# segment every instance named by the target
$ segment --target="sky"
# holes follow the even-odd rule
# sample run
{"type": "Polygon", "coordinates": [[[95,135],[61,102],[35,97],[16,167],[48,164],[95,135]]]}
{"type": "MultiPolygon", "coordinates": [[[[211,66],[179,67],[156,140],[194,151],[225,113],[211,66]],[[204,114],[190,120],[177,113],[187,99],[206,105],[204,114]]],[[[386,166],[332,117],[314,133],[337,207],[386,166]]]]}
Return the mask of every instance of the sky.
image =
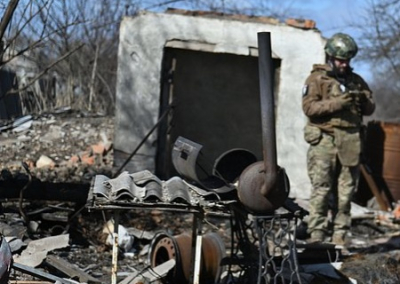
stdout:
{"type": "MultiPolygon", "coordinates": [[[[310,19],[316,21],[316,26],[321,32],[322,36],[328,38],[338,32],[347,33],[355,38],[358,36],[357,31],[348,24],[359,22],[366,6],[369,2],[375,0],[219,0],[219,3],[224,3],[228,7],[230,6],[245,10],[251,7],[267,11],[272,11],[283,16],[283,18],[291,18],[310,19]]],[[[357,57],[351,62],[355,72],[363,76],[367,82],[373,78],[368,64],[358,61],[357,57]]],[[[186,1],[178,1],[172,1],[176,4],[171,4],[171,7],[189,9],[191,7],[180,6],[186,1]]],[[[204,0],[199,2],[208,3],[213,0],[204,0]]]]}
{"type": "MultiPolygon", "coordinates": [[[[305,19],[311,19],[316,22],[316,26],[321,32],[322,36],[328,38],[338,32],[347,33],[355,38],[359,35],[356,30],[349,25],[349,23],[356,23],[362,14],[368,2],[365,0],[290,0],[286,1],[291,13],[297,14],[305,19]]],[[[372,79],[372,75],[370,71],[370,67],[367,63],[360,62],[355,59],[352,63],[355,72],[361,75],[368,81],[372,79]]]]}
{"type": "Polygon", "coordinates": [[[356,15],[360,14],[368,1],[362,0],[310,0],[306,1],[296,0],[292,0],[290,6],[294,13],[297,13],[303,17],[313,19],[317,24],[317,28],[320,29],[324,36],[328,37],[337,32],[346,32],[350,33],[355,31],[349,27],[348,23],[357,20],[356,15]]]}

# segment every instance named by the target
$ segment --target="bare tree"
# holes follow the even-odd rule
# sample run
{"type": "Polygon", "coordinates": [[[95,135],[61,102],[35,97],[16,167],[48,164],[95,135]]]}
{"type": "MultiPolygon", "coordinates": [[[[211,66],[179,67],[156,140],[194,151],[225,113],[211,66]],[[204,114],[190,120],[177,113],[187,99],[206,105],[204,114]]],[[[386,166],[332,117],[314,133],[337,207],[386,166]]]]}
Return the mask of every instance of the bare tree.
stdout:
{"type": "Polygon", "coordinates": [[[360,47],[360,59],[369,62],[372,67],[373,79],[371,86],[376,94],[375,98],[377,102],[377,109],[373,119],[389,121],[400,121],[398,114],[400,111],[400,23],[400,0],[369,0],[365,10],[359,17],[358,23],[352,23],[360,33],[358,40],[360,47]]]}
{"type": "Polygon", "coordinates": [[[360,23],[356,25],[361,33],[359,41],[362,48],[361,52],[361,56],[365,59],[371,60],[376,64],[384,69],[389,68],[400,76],[400,58],[399,54],[400,48],[400,0],[383,0],[377,1],[373,0],[369,0],[367,7],[361,19],[360,23]]]}
{"type": "Polygon", "coordinates": [[[38,55],[41,63],[46,62],[49,54],[56,58],[81,44],[85,44],[83,48],[56,66],[54,70],[59,78],[62,88],[56,100],[56,106],[69,105],[75,108],[81,108],[103,112],[112,112],[114,103],[114,91],[116,68],[116,61],[118,42],[118,27],[122,16],[126,14],[128,9],[136,11],[135,5],[126,1],[115,0],[92,1],[76,0],[71,1],[63,0],[55,0],[46,12],[41,13],[39,25],[58,31],[49,40],[46,49],[42,49],[38,55]]]}
{"type": "MultiPolygon", "coordinates": [[[[7,27],[12,18],[19,1],[20,0],[13,0],[9,2],[0,23],[0,39],[1,43],[7,27]]],[[[3,44],[1,44],[1,48],[0,53],[1,54],[0,59],[2,58],[3,52],[3,44]]]]}
{"type": "MultiPolygon", "coordinates": [[[[1,64],[14,65],[14,69],[24,69],[25,75],[19,83],[19,91],[22,101],[28,100],[33,101],[34,108],[29,108],[28,111],[40,112],[59,106],[70,106],[82,109],[96,109],[106,113],[112,111],[114,100],[114,91],[119,22],[124,14],[135,13],[137,8],[136,1],[110,0],[95,1],[73,0],[32,0],[19,2],[14,0],[8,6],[0,7],[4,12],[3,20],[0,24],[0,31],[4,38],[6,55],[1,64]],[[24,58],[24,67],[20,66],[22,61],[20,57],[24,58]],[[44,85],[50,86],[47,90],[43,90],[44,85]],[[37,74],[42,74],[40,83],[37,74]],[[54,92],[56,83],[60,87],[54,92]],[[8,25],[8,33],[5,32],[8,25]],[[90,92],[90,100],[87,99],[90,92]]],[[[9,93],[16,93],[16,89],[9,93]]]]}
{"type": "MultiPolygon", "coordinates": [[[[273,4],[273,0],[245,1],[220,0],[88,0],[13,0],[14,17],[8,17],[8,31],[5,35],[7,57],[3,59],[3,64],[11,64],[15,57],[24,57],[25,62],[31,62],[31,68],[36,69],[20,83],[20,95],[23,102],[27,101],[26,111],[33,112],[49,111],[56,107],[67,106],[80,109],[105,113],[113,113],[114,107],[119,29],[119,24],[124,16],[135,16],[138,10],[150,10],[157,11],[170,7],[212,11],[225,14],[236,13],[251,15],[266,15],[276,17],[282,17],[290,9],[290,5],[293,0],[285,0],[279,5],[273,4]]],[[[7,6],[3,7],[5,13],[7,6]]]]}
{"type": "Polygon", "coordinates": [[[4,50],[1,65],[6,65],[20,75],[17,77],[19,81],[16,90],[10,90],[0,95],[3,96],[18,93],[21,99],[22,107],[25,112],[40,112],[46,110],[49,105],[49,100],[45,97],[46,93],[42,88],[45,81],[39,81],[40,78],[57,63],[68,57],[72,52],[67,52],[58,57],[53,57],[49,56],[48,65],[41,67],[37,62],[36,52],[40,49],[44,49],[50,38],[64,28],[59,26],[57,29],[52,29],[47,26],[48,20],[44,26],[37,25],[37,20],[48,8],[51,1],[32,1],[10,1],[5,14],[6,17],[11,4],[13,4],[13,16],[9,20],[9,25],[8,32],[3,34],[4,50]]]}

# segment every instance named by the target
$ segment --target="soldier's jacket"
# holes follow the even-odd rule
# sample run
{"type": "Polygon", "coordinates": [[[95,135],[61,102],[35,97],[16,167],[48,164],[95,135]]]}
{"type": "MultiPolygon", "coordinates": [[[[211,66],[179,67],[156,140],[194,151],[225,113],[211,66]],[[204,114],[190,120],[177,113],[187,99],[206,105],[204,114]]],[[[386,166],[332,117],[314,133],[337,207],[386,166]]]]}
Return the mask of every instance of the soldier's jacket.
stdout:
{"type": "Polygon", "coordinates": [[[375,108],[375,104],[372,97],[372,93],[367,84],[360,76],[355,73],[348,74],[345,82],[340,82],[336,77],[332,75],[332,69],[329,65],[314,65],[311,73],[307,79],[303,91],[302,108],[309,120],[305,130],[305,140],[312,145],[318,143],[322,132],[335,136],[335,141],[339,149],[339,157],[343,157],[342,161],[344,165],[354,165],[358,163],[358,158],[360,150],[360,139],[359,134],[363,116],[372,114],[375,108]],[[337,98],[346,94],[352,97],[351,107],[344,108],[337,98]]]}
{"type": "Polygon", "coordinates": [[[329,65],[326,64],[322,65],[314,65],[310,76],[307,78],[303,92],[303,99],[302,106],[305,114],[309,119],[309,123],[318,127],[322,130],[333,134],[333,126],[346,127],[360,127],[362,123],[362,116],[372,114],[375,108],[375,104],[372,97],[372,93],[367,84],[360,76],[355,73],[349,75],[346,83],[342,84],[335,78],[328,74],[333,71],[329,65]],[[353,107],[346,109],[341,109],[341,105],[334,98],[345,94],[350,93],[353,97],[353,107]]]}

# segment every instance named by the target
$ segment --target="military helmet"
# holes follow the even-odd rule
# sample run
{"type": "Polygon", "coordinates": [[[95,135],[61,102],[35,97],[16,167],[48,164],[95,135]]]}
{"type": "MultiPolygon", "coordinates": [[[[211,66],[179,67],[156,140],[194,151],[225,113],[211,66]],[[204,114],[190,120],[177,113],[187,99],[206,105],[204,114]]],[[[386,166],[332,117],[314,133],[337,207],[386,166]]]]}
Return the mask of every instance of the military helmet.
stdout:
{"type": "Polygon", "coordinates": [[[358,48],[356,43],[352,37],[346,34],[342,33],[336,33],[329,39],[328,40],[326,44],[324,49],[326,53],[330,56],[340,59],[349,60],[355,56],[357,54],[358,48]]]}

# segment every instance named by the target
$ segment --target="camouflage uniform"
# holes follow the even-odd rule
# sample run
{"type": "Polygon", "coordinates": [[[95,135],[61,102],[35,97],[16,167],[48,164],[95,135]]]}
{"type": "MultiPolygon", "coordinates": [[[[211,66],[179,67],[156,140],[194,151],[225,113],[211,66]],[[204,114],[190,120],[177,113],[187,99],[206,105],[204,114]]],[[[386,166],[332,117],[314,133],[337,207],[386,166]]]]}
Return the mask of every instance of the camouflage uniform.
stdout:
{"type": "Polygon", "coordinates": [[[308,225],[308,232],[327,232],[328,199],[331,192],[337,193],[337,214],[334,220],[334,234],[345,235],[351,224],[350,212],[352,196],[357,186],[359,175],[359,160],[361,149],[360,133],[363,115],[370,115],[374,110],[375,104],[372,98],[372,93],[364,80],[350,69],[344,80],[339,81],[329,64],[315,65],[304,86],[302,105],[304,113],[308,118],[308,122],[304,130],[305,140],[310,144],[307,156],[308,172],[313,189],[310,199],[310,213],[308,225]],[[351,96],[351,102],[344,105],[342,100],[344,96],[351,96]]]}

